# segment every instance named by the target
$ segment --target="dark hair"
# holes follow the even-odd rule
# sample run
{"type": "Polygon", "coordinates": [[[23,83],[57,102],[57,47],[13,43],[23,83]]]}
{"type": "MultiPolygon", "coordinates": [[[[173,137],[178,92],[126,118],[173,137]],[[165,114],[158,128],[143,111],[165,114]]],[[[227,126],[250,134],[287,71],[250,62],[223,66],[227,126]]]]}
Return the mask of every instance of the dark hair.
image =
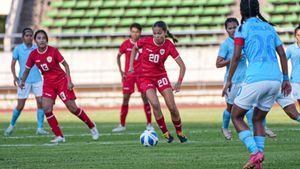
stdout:
{"type": "Polygon", "coordinates": [[[228,23],[235,22],[238,26],[239,24],[239,23],[237,19],[232,17],[228,18],[225,20],[224,26],[225,24],[225,29],[227,29],[228,25],[227,27],[228,23]]]}
{"type": "Polygon", "coordinates": [[[167,24],[163,21],[158,21],[154,23],[153,28],[156,27],[158,27],[162,28],[163,31],[167,32],[167,36],[171,38],[175,44],[176,43],[178,42],[178,41],[176,37],[171,33],[170,32],[168,29],[167,24]]]}
{"type": "Polygon", "coordinates": [[[297,31],[300,30],[300,24],[295,28],[294,33],[296,36],[297,31]]]}
{"type": "Polygon", "coordinates": [[[23,29],[22,32],[22,37],[24,37],[26,33],[27,32],[31,32],[33,35],[33,30],[31,28],[27,27],[23,29]]]}
{"type": "Polygon", "coordinates": [[[39,30],[37,30],[34,35],[34,39],[35,41],[38,33],[43,33],[45,35],[47,43],[48,41],[48,36],[46,32],[47,31],[45,31],[41,29],[39,30]]]}
{"type": "Polygon", "coordinates": [[[275,25],[269,22],[261,15],[260,10],[259,4],[258,0],[241,0],[240,5],[240,10],[242,18],[241,21],[241,25],[239,29],[240,32],[242,29],[242,24],[245,22],[246,18],[252,17],[256,17],[256,16],[263,21],[273,26],[275,25]]]}
{"type": "Polygon", "coordinates": [[[142,26],[138,23],[133,23],[132,25],[131,23],[130,30],[133,28],[134,28],[138,29],[141,33],[142,29],[142,26]]]}

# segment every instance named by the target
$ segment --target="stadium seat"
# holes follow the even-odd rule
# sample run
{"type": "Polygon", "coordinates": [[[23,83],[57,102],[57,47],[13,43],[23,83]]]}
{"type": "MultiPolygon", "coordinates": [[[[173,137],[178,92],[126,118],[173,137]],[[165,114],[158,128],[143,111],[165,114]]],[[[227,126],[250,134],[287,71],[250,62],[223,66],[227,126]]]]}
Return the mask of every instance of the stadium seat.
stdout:
{"type": "Polygon", "coordinates": [[[80,24],[78,25],[83,26],[88,26],[92,25],[94,20],[91,18],[87,18],[89,19],[82,19],[80,20],[80,24]]]}
{"type": "Polygon", "coordinates": [[[134,21],[134,19],[132,18],[124,18],[122,19],[121,19],[119,24],[122,26],[127,26],[131,25],[134,21]]]}
{"type": "Polygon", "coordinates": [[[199,17],[197,16],[195,17],[191,17],[187,18],[186,23],[189,24],[193,25],[198,24],[199,24],[199,17]]]}
{"type": "Polygon", "coordinates": [[[89,3],[91,2],[86,0],[84,1],[78,1],[75,7],[78,8],[89,8],[89,3]]]}
{"type": "Polygon", "coordinates": [[[169,2],[168,5],[169,6],[175,7],[176,6],[180,6],[182,2],[181,0],[173,0],[169,2]]]}
{"type": "Polygon", "coordinates": [[[62,7],[65,8],[71,8],[75,7],[76,3],[76,0],[72,0],[68,1],[63,1],[62,7]]]}
{"type": "Polygon", "coordinates": [[[167,16],[171,16],[176,15],[177,9],[175,8],[169,8],[165,9],[161,9],[164,10],[163,14],[167,16]]]}
{"type": "Polygon", "coordinates": [[[85,10],[74,10],[74,12],[73,10],[70,16],[70,17],[79,18],[83,17],[85,13],[85,10]]]}
{"type": "Polygon", "coordinates": [[[50,19],[44,21],[40,24],[45,27],[50,27],[53,23],[54,22],[50,19]]]}
{"type": "Polygon", "coordinates": [[[177,12],[177,15],[182,15],[180,16],[189,15],[191,10],[193,10],[193,8],[190,8],[187,7],[183,8],[179,8],[177,12]]]}
{"type": "Polygon", "coordinates": [[[87,28],[77,28],[76,31],[78,33],[88,33],[90,30],[87,28]]]}
{"type": "Polygon", "coordinates": [[[176,17],[175,21],[174,19],[172,23],[174,25],[183,25],[187,24],[187,22],[188,18],[186,17],[176,17]]]}
{"type": "Polygon", "coordinates": [[[284,21],[284,17],[282,15],[278,15],[276,16],[272,16],[271,21],[273,23],[280,23],[284,21]]]}
{"type": "Polygon", "coordinates": [[[150,8],[146,8],[146,9],[139,10],[139,16],[149,16],[152,12],[150,8]]]}
{"type": "Polygon", "coordinates": [[[160,20],[160,18],[156,17],[154,18],[148,18],[146,24],[147,25],[152,26],[155,22],[160,20]]]}
{"type": "Polygon", "coordinates": [[[149,14],[152,16],[160,16],[164,15],[164,11],[165,13],[164,8],[158,8],[154,10],[151,10],[153,11],[149,14]]]}
{"type": "Polygon", "coordinates": [[[96,45],[98,43],[98,39],[90,38],[89,39],[85,39],[85,40],[84,44],[91,45],[96,45]]]}
{"type": "Polygon", "coordinates": [[[136,22],[142,25],[142,26],[146,24],[147,20],[144,16],[143,18],[136,18],[135,21],[136,22]]]}
{"type": "Polygon", "coordinates": [[[84,44],[84,39],[82,38],[75,38],[77,39],[72,39],[71,43],[74,45],[76,45],[80,46],[84,44]]]}
{"type": "Polygon", "coordinates": [[[50,6],[54,8],[58,8],[63,6],[63,1],[52,1],[50,4],[50,6]]]}
{"type": "Polygon", "coordinates": [[[129,4],[129,0],[120,0],[116,1],[115,7],[125,7],[129,4]]]}
{"type": "Polygon", "coordinates": [[[76,26],[80,24],[80,19],[69,19],[66,25],[66,26],[73,27],[71,26],[76,26]]]}
{"type": "Polygon", "coordinates": [[[128,16],[126,17],[130,16],[133,17],[131,16],[136,16],[138,13],[138,9],[133,9],[135,8],[131,9],[126,9],[124,16],[128,16]]]}
{"type": "Polygon", "coordinates": [[[212,24],[213,20],[211,16],[206,16],[208,17],[204,17],[200,18],[199,23],[202,25],[208,25],[212,24]]]}
{"type": "Polygon", "coordinates": [[[167,0],[158,0],[160,1],[156,1],[154,5],[159,7],[168,6],[169,1],[167,0]]]}
{"type": "Polygon", "coordinates": [[[156,1],[154,0],[149,0],[145,1],[142,1],[140,6],[147,7],[154,6],[154,5],[156,1]]]}
{"type": "Polygon", "coordinates": [[[288,6],[286,5],[280,5],[282,6],[278,6],[275,8],[275,12],[278,13],[286,13],[288,10],[288,6]]]}
{"type": "Polygon", "coordinates": [[[285,21],[288,22],[298,22],[298,16],[296,15],[288,15],[286,16],[285,17],[285,21]]]}
{"type": "Polygon", "coordinates": [[[115,26],[119,24],[120,20],[120,18],[111,18],[107,20],[106,24],[109,26],[115,26]]]}
{"type": "Polygon", "coordinates": [[[106,0],[108,1],[103,1],[103,3],[102,7],[107,8],[112,8],[116,5],[116,1],[114,0],[106,0]]]}
{"type": "Polygon", "coordinates": [[[93,0],[90,2],[90,6],[96,8],[101,7],[103,3],[103,1],[101,0],[93,0]]]}
{"type": "Polygon", "coordinates": [[[143,5],[143,0],[137,0],[133,1],[130,1],[129,5],[127,6],[132,7],[138,7],[143,6],[142,3],[143,5]]]}
{"type": "Polygon", "coordinates": [[[85,13],[85,17],[88,17],[93,18],[98,16],[98,11],[99,13],[98,9],[94,9],[90,10],[87,10],[85,13]]]}
{"type": "Polygon", "coordinates": [[[102,31],[103,33],[102,28],[96,27],[94,28],[90,28],[90,32],[93,33],[102,33],[102,31]]]}
{"type": "Polygon", "coordinates": [[[93,26],[105,26],[107,21],[107,19],[105,18],[99,18],[95,20],[93,24],[93,26]]]}
{"type": "Polygon", "coordinates": [[[197,8],[192,8],[192,10],[190,11],[192,15],[199,15],[203,14],[204,10],[204,8],[202,7],[195,7],[197,8]]]}
{"type": "Polygon", "coordinates": [[[115,9],[111,11],[111,16],[118,17],[119,17],[123,16],[125,12],[124,8],[120,9],[115,9]]]}
{"type": "Polygon", "coordinates": [[[57,16],[58,12],[57,10],[54,10],[47,12],[47,16],[51,18],[53,18],[57,16]]]}
{"type": "Polygon", "coordinates": [[[67,20],[65,19],[57,19],[57,21],[56,19],[54,23],[53,21],[53,26],[60,27],[64,26],[67,22],[67,20]]]}
{"type": "Polygon", "coordinates": [[[195,0],[194,3],[196,5],[202,5],[200,6],[205,5],[207,4],[207,0],[195,0]]]}
{"type": "Polygon", "coordinates": [[[204,8],[204,10],[203,14],[206,15],[215,15],[217,12],[217,8],[215,7],[206,7],[208,8],[204,8]]]}
{"type": "Polygon", "coordinates": [[[186,0],[182,1],[181,5],[184,6],[194,6],[195,4],[194,5],[194,0],[186,0]]]}
{"type": "Polygon", "coordinates": [[[102,9],[98,12],[98,16],[101,17],[107,17],[111,15],[112,14],[112,10],[110,9],[102,9]]]}
{"type": "Polygon", "coordinates": [[[69,17],[70,16],[72,11],[70,10],[61,10],[57,13],[57,17],[69,17]]]}

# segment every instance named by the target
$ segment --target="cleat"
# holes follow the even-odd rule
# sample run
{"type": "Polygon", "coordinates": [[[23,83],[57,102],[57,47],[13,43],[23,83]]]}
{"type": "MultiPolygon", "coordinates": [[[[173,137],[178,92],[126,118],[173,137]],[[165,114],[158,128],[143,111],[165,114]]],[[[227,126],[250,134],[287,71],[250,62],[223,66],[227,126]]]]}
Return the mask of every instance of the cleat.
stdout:
{"type": "Polygon", "coordinates": [[[10,125],[6,130],[5,128],[4,135],[5,136],[10,136],[13,132],[14,126],[10,125]]]}
{"type": "Polygon", "coordinates": [[[275,134],[271,129],[266,128],[265,131],[266,136],[268,136],[270,138],[276,138],[277,134],[276,136],[276,132],[275,134]]]}
{"type": "Polygon", "coordinates": [[[49,133],[42,128],[38,128],[36,131],[36,135],[48,135],[49,133]]]}
{"type": "Polygon", "coordinates": [[[249,160],[248,161],[244,166],[243,169],[253,169],[257,164],[262,162],[264,160],[264,156],[262,152],[258,152],[256,153],[251,155],[249,160]]]}
{"type": "Polygon", "coordinates": [[[60,143],[65,142],[65,138],[60,136],[56,136],[58,137],[54,137],[56,138],[50,141],[52,143],[56,143],[56,144],[60,143]]]}
{"type": "Polygon", "coordinates": [[[256,163],[256,164],[253,169],[262,169],[262,163],[256,163]]]}
{"type": "Polygon", "coordinates": [[[95,126],[89,131],[91,131],[92,139],[94,140],[98,140],[100,135],[99,134],[99,133],[96,127],[96,124],[94,124],[95,126]]]}
{"type": "Polygon", "coordinates": [[[177,135],[177,136],[181,143],[184,143],[188,141],[187,137],[185,136],[181,133],[180,133],[178,134],[177,135]]]}
{"type": "Polygon", "coordinates": [[[227,129],[222,128],[221,131],[226,140],[231,140],[232,139],[232,135],[230,131],[227,129]]]}
{"type": "Polygon", "coordinates": [[[153,128],[152,124],[147,124],[146,129],[150,131],[154,131],[154,126],[153,128]]]}
{"type": "Polygon", "coordinates": [[[125,126],[119,125],[119,126],[113,129],[112,132],[122,132],[126,130],[126,127],[125,126]]]}
{"type": "Polygon", "coordinates": [[[174,139],[174,137],[169,134],[171,133],[167,132],[163,134],[164,136],[165,139],[166,137],[167,143],[172,143],[174,139]]]}

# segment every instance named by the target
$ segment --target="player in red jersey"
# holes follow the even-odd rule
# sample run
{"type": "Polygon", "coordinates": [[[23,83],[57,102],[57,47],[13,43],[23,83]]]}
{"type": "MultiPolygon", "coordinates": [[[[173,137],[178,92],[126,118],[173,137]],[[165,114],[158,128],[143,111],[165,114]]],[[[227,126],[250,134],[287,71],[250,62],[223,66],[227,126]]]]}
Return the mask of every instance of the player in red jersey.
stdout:
{"type": "Polygon", "coordinates": [[[133,47],[140,37],[142,29],[141,25],[137,23],[133,23],[130,27],[130,38],[124,41],[120,47],[119,52],[117,56],[117,61],[119,70],[121,75],[123,86],[123,102],[121,107],[120,118],[120,123],[118,127],[113,129],[112,131],[115,132],[121,132],[126,130],[125,124],[127,113],[128,115],[128,105],[130,98],[131,95],[134,91],[134,85],[136,84],[139,92],[141,92],[141,96],[144,104],[144,110],[146,115],[147,123],[146,129],[149,130],[153,130],[154,128],[152,127],[151,120],[151,109],[147,99],[146,94],[142,92],[140,85],[140,70],[141,60],[139,56],[139,51],[137,54],[135,58],[134,67],[135,71],[134,74],[129,74],[128,72],[130,60],[130,55],[133,47]],[[125,54],[125,67],[124,71],[122,70],[121,65],[121,61],[120,59],[123,54],[125,54]]]}
{"type": "Polygon", "coordinates": [[[147,97],[152,107],[155,118],[159,127],[167,140],[168,143],[171,143],[174,139],[169,132],[166,126],[156,91],[156,88],[161,93],[171,114],[172,121],[176,130],[179,139],[181,143],[187,142],[187,138],[183,135],[182,131],[181,118],[175,102],[171,84],[169,80],[165,69],[164,64],[169,55],[174,59],[180,68],[180,72],[178,80],[174,87],[174,92],[179,92],[186,68],[184,63],[176,49],[175,45],[168,39],[165,37],[171,37],[176,44],[177,40],[169,31],[165,22],[159,21],[154,24],[152,28],[153,32],[153,37],[147,37],[141,38],[133,48],[132,48],[129,72],[132,73],[134,72],[134,59],[139,49],[142,49],[142,70],[141,85],[142,89],[146,92],[147,97]]]}
{"type": "Polygon", "coordinates": [[[95,123],[93,123],[82,109],[77,107],[75,101],[76,97],[73,88],[74,86],[71,79],[69,66],[68,64],[58,50],[58,49],[48,45],[48,38],[47,33],[43,30],[39,30],[34,34],[34,39],[38,47],[38,48],[31,52],[26,64],[26,68],[23,75],[22,79],[19,85],[20,89],[24,87],[24,84],[31,69],[35,63],[39,69],[42,73],[44,81],[43,87],[42,104],[48,123],[56,137],[56,138],[50,141],[50,142],[54,143],[65,142],[65,139],[61,131],[57,121],[53,113],[53,108],[57,95],[58,95],[65,104],[69,111],[75,115],[83,121],[90,128],[93,140],[97,140],[99,138],[99,134],[97,129],[95,123]],[[65,71],[60,67],[60,64],[64,65],[65,71]]]}

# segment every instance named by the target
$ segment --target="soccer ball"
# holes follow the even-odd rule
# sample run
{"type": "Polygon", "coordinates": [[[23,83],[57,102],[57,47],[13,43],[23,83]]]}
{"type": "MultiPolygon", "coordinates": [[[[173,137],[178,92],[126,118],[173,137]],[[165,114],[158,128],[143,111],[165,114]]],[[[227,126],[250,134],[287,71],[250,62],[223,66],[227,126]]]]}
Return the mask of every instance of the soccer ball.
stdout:
{"type": "Polygon", "coordinates": [[[144,146],[148,147],[149,146],[155,146],[158,142],[158,136],[156,132],[152,130],[145,130],[140,136],[140,143],[144,146]]]}

